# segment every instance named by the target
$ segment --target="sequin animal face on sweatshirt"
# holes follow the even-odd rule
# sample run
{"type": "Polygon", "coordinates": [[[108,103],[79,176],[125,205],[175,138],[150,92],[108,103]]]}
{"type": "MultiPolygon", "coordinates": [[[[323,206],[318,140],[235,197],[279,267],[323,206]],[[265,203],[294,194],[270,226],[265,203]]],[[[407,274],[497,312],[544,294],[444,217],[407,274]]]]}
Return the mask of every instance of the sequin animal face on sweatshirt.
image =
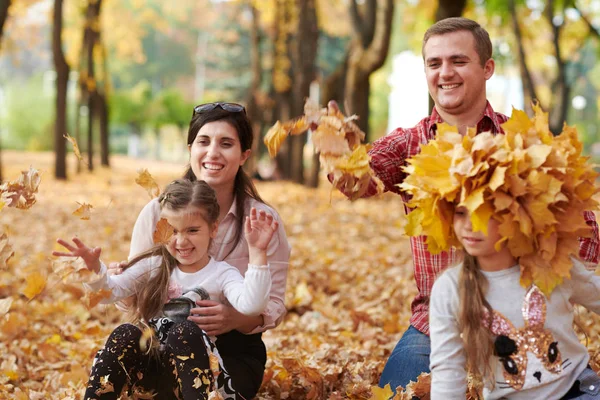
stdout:
{"type": "MultiPolygon", "coordinates": [[[[499,388],[506,388],[511,387],[517,390],[529,389],[546,383],[549,379],[549,375],[559,374],[570,365],[568,359],[562,360],[560,351],[551,331],[544,327],[546,315],[546,301],[544,296],[536,286],[532,285],[525,295],[522,306],[522,313],[525,323],[524,327],[516,329],[508,319],[498,312],[493,311],[490,330],[496,337],[494,344],[495,353],[503,367],[503,375],[505,380],[496,382],[499,388]]],[[[491,319],[487,310],[484,317],[484,326],[488,326],[491,319]]]]}

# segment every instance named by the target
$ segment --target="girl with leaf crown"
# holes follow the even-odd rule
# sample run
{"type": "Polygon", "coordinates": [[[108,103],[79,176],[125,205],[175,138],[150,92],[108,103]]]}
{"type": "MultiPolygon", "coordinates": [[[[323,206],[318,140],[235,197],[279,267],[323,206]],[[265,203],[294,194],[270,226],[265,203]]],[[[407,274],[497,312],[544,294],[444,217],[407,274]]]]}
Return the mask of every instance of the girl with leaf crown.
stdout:
{"type": "Polygon", "coordinates": [[[53,252],[54,256],[81,257],[89,270],[96,274],[95,279],[86,285],[93,290],[104,290],[110,294],[103,303],[112,303],[133,296],[133,303],[130,307],[131,317],[139,325],[125,324],[115,329],[94,361],[84,399],[116,399],[124,390],[134,396],[155,391],[159,398],[208,399],[210,393],[217,389],[221,399],[236,399],[236,381],[232,380],[214,342],[221,348],[219,341],[209,336],[192,320],[197,301],[208,300],[231,304],[237,311],[245,315],[258,315],[263,312],[268,302],[271,285],[271,274],[267,258],[267,247],[279,224],[272,215],[252,208],[244,223],[244,233],[249,249],[249,266],[244,278],[236,267],[209,256],[209,247],[217,232],[219,208],[215,191],[205,181],[176,180],[167,186],[158,199],[163,219],[159,222],[155,237],[158,242],[154,247],[133,258],[119,275],[108,275],[106,266],[100,261],[100,248],[90,248],[75,237],[72,244],[58,238],[58,243],[67,248],[67,252],[53,252]],[[158,351],[145,351],[146,337],[157,338],[160,345],[158,351]],[[148,328],[140,329],[139,324],[148,328]]]}
{"type": "Polygon", "coordinates": [[[408,228],[409,235],[426,235],[429,252],[436,253],[455,247],[464,249],[462,264],[444,271],[434,283],[430,303],[432,399],[465,399],[467,371],[484,378],[484,399],[600,399],[600,377],[588,366],[589,355],[573,330],[574,302],[600,314],[600,277],[596,276],[577,258],[579,238],[589,236],[592,229],[584,222],[583,211],[598,209],[593,197],[599,190],[593,184],[598,175],[581,155],[582,148],[575,129],[567,126],[559,136],[553,137],[548,128],[547,115],[537,108],[535,117],[531,120],[522,112],[514,110],[510,120],[503,125],[505,135],[469,132],[464,137],[446,125],[439,125],[436,139],[423,146],[421,153],[411,158],[404,170],[408,175],[400,187],[412,196],[408,228]]]}

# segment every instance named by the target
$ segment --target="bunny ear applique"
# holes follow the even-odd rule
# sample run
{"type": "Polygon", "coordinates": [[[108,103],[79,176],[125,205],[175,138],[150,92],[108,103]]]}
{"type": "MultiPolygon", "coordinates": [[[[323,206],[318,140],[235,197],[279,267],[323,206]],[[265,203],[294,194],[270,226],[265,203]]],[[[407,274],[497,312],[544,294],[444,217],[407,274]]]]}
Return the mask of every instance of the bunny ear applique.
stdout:
{"type": "Polygon", "coordinates": [[[484,309],[484,313],[482,322],[484,327],[488,327],[494,335],[501,335],[508,336],[515,332],[514,327],[510,321],[501,314],[496,311],[491,311],[491,322],[490,319],[490,312],[488,309],[484,309]]]}
{"type": "Polygon", "coordinates": [[[546,311],[546,300],[543,294],[536,285],[532,285],[528,290],[523,301],[522,312],[526,326],[533,327],[543,327],[545,323],[546,311]]]}

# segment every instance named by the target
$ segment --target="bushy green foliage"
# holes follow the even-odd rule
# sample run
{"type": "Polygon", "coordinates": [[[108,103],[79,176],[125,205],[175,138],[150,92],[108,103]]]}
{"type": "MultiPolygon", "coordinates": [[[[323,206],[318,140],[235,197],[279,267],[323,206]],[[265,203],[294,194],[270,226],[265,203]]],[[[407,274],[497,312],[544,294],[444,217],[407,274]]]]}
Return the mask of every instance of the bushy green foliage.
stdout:
{"type": "Polygon", "coordinates": [[[53,148],[54,114],[54,93],[53,82],[45,83],[42,75],[37,75],[25,81],[17,81],[9,83],[5,86],[4,108],[0,114],[0,125],[2,133],[2,148],[34,151],[49,150],[53,148]]]}

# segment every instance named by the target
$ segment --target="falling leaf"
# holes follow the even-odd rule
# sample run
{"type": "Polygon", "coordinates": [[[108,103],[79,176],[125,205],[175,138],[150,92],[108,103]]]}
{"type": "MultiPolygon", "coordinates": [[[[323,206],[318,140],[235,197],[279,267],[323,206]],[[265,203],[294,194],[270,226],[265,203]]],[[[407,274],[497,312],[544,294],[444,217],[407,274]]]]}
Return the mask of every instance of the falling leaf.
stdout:
{"type": "Polygon", "coordinates": [[[15,207],[19,209],[30,209],[36,201],[35,195],[38,191],[39,186],[41,179],[39,171],[31,167],[28,171],[22,171],[21,176],[17,179],[0,185],[0,200],[9,207],[15,207]]]}
{"type": "Polygon", "coordinates": [[[1,299],[0,300],[0,316],[3,316],[8,313],[12,304],[13,300],[10,296],[9,298],[1,299]]]}
{"type": "Polygon", "coordinates": [[[76,202],[80,205],[79,206],[72,214],[78,217],[83,220],[90,220],[91,213],[91,209],[94,207],[90,204],[76,202]]]}
{"type": "Polygon", "coordinates": [[[135,180],[136,183],[144,188],[148,193],[151,198],[158,197],[160,193],[160,189],[152,176],[147,169],[140,169],[136,172],[138,172],[138,176],[135,180]]]}
{"type": "Polygon", "coordinates": [[[157,244],[162,244],[166,245],[169,241],[174,233],[174,229],[168,222],[166,218],[161,218],[157,223],[156,228],[153,234],[153,240],[154,244],[159,245],[157,244]]]}
{"type": "Polygon", "coordinates": [[[391,388],[389,383],[384,386],[384,388],[381,388],[377,386],[372,387],[372,395],[369,400],[388,400],[395,395],[391,388]]]}
{"type": "Polygon", "coordinates": [[[21,292],[30,300],[35,297],[43,291],[46,285],[47,277],[43,272],[35,271],[26,276],[26,287],[21,292]]]}
{"type": "Polygon", "coordinates": [[[0,269],[4,269],[7,265],[9,260],[14,254],[14,252],[10,244],[9,244],[7,235],[3,232],[0,236],[0,269]]]}
{"type": "Polygon", "coordinates": [[[78,145],[75,139],[76,138],[74,138],[67,134],[67,135],[62,136],[66,139],[71,143],[73,147],[73,151],[75,155],[78,159],[79,161],[83,161],[83,157],[82,156],[78,145]]]}
{"type": "Polygon", "coordinates": [[[277,121],[274,126],[270,128],[264,138],[264,142],[268,150],[271,157],[275,157],[281,146],[288,134],[281,123],[277,121]]]}
{"type": "Polygon", "coordinates": [[[82,299],[87,308],[90,309],[94,307],[99,304],[102,300],[111,298],[113,291],[109,290],[102,289],[97,291],[87,291],[83,299],[82,299]]]}

